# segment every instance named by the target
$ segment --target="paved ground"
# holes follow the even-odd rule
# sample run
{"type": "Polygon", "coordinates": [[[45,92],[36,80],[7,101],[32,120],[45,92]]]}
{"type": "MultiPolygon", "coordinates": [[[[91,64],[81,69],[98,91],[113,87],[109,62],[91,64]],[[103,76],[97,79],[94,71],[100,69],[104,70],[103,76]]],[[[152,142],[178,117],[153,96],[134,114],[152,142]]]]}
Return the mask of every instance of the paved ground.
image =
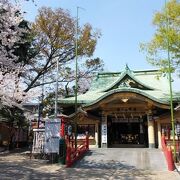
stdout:
{"type": "Polygon", "coordinates": [[[166,162],[163,154],[161,150],[156,149],[140,148],[109,148],[107,149],[92,149],[90,153],[79,162],[76,166],[76,167],[83,168],[97,168],[101,167],[110,168],[125,168],[130,169],[137,168],[135,169],[154,170],[158,170],[163,171],[167,170],[166,162]]]}
{"type": "MultiPolygon", "coordinates": [[[[154,165],[158,169],[152,170],[153,163],[151,158],[148,159],[147,162],[141,163],[144,157],[142,156],[148,156],[149,153],[155,158],[156,156],[154,151],[146,153],[141,150],[138,152],[141,154],[145,154],[135,160],[136,162],[132,161],[127,162],[129,158],[130,160],[130,156],[136,157],[135,153],[129,149],[129,153],[125,153],[125,152],[120,155],[120,149],[93,149],[80,161],[82,162],[77,163],[74,168],[66,168],[57,164],[52,165],[47,163],[47,161],[34,159],[30,160],[29,157],[23,154],[16,153],[4,155],[0,155],[0,180],[9,179],[57,179],[75,180],[86,179],[105,179],[110,180],[114,179],[121,180],[134,180],[138,179],[149,180],[164,180],[168,179],[175,180],[180,180],[180,175],[176,172],[169,172],[163,168],[165,166],[154,165]],[[150,162],[151,166],[146,166],[147,163],[150,162]],[[141,162],[138,166],[137,162],[141,162]],[[129,154],[129,157],[126,156],[129,154]],[[141,168],[146,167],[143,169],[141,168]]],[[[154,164],[159,164],[160,160],[159,162],[154,164]]]]}

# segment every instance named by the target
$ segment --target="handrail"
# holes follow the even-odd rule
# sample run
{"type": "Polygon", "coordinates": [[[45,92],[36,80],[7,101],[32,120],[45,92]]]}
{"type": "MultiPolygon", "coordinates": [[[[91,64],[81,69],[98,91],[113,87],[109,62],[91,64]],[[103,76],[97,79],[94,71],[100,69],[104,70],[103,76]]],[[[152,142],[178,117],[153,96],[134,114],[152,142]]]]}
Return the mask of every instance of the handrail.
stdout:
{"type": "Polygon", "coordinates": [[[67,140],[66,143],[67,147],[66,156],[66,167],[71,167],[77,160],[81,158],[83,154],[89,150],[89,136],[87,135],[85,139],[82,140],[82,143],[77,146],[77,148],[75,148],[74,140],[72,139],[67,140]]]}
{"type": "Polygon", "coordinates": [[[164,153],[168,167],[169,172],[170,171],[174,171],[175,170],[175,166],[173,158],[172,151],[170,146],[167,146],[167,144],[164,136],[162,136],[161,139],[162,149],[164,153]]]}

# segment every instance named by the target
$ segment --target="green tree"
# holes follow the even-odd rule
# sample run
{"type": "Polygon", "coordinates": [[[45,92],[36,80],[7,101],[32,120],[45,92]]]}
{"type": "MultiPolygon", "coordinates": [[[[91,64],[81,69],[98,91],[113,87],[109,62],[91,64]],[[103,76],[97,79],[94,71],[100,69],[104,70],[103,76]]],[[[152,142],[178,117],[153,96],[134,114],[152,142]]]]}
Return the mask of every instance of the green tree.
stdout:
{"type": "Polygon", "coordinates": [[[168,70],[168,62],[167,57],[168,45],[169,47],[170,56],[171,60],[171,64],[172,70],[176,70],[178,71],[180,67],[180,3],[176,0],[170,0],[164,7],[160,12],[155,13],[154,17],[153,18],[153,24],[156,28],[155,34],[154,35],[151,41],[147,43],[142,43],[140,46],[141,48],[146,54],[147,61],[151,64],[159,68],[161,68],[162,72],[167,72],[168,70]]]}
{"type": "MultiPolygon", "coordinates": [[[[26,71],[26,83],[27,85],[26,92],[33,88],[43,84],[48,84],[54,82],[55,78],[55,71],[57,59],[58,59],[60,67],[60,77],[59,82],[70,82],[74,80],[73,62],[75,57],[76,28],[76,19],[73,18],[68,11],[66,11],[60,8],[54,10],[50,8],[44,7],[39,9],[39,13],[35,21],[32,26],[32,30],[35,38],[34,47],[38,53],[36,57],[31,62],[30,66],[29,71],[26,71]],[[46,80],[42,83],[42,79],[46,80]]],[[[102,62],[100,59],[98,62],[97,58],[93,59],[91,58],[95,50],[98,38],[100,37],[99,31],[93,29],[90,24],[86,24],[81,27],[78,27],[78,59],[82,64],[86,64],[87,70],[88,73],[82,73],[85,74],[89,74],[92,72],[96,71],[102,67],[102,62]]],[[[79,69],[81,66],[79,61],[79,63],[79,69]]]]}

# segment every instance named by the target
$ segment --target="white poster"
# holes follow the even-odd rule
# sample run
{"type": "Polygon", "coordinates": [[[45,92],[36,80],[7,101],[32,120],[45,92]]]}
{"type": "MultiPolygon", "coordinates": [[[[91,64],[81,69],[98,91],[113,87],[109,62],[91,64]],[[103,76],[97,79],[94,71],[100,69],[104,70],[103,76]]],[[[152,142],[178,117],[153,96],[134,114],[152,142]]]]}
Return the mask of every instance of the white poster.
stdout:
{"type": "Polygon", "coordinates": [[[102,124],[102,143],[107,143],[107,124],[102,124]]]}
{"type": "Polygon", "coordinates": [[[57,119],[53,120],[47,120],[45,123],[45,153],[59,153],[59,147],[60,131],[60,127],[61,123],[60,119],[57,119]]]}

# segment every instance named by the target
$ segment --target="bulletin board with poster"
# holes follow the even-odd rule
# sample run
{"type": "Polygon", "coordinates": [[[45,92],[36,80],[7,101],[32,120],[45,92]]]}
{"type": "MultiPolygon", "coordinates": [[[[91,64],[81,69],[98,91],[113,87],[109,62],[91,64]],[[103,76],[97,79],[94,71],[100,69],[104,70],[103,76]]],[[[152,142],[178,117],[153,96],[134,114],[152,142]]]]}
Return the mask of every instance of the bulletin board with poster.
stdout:
{"type": "Polygon", "coordinates": [[[52,120],[47,120],[45,123],[45,152],[48,153],[59,153],[59,146],[60,132],[61,120],[59,119],[56,119],[52,120]]]}

